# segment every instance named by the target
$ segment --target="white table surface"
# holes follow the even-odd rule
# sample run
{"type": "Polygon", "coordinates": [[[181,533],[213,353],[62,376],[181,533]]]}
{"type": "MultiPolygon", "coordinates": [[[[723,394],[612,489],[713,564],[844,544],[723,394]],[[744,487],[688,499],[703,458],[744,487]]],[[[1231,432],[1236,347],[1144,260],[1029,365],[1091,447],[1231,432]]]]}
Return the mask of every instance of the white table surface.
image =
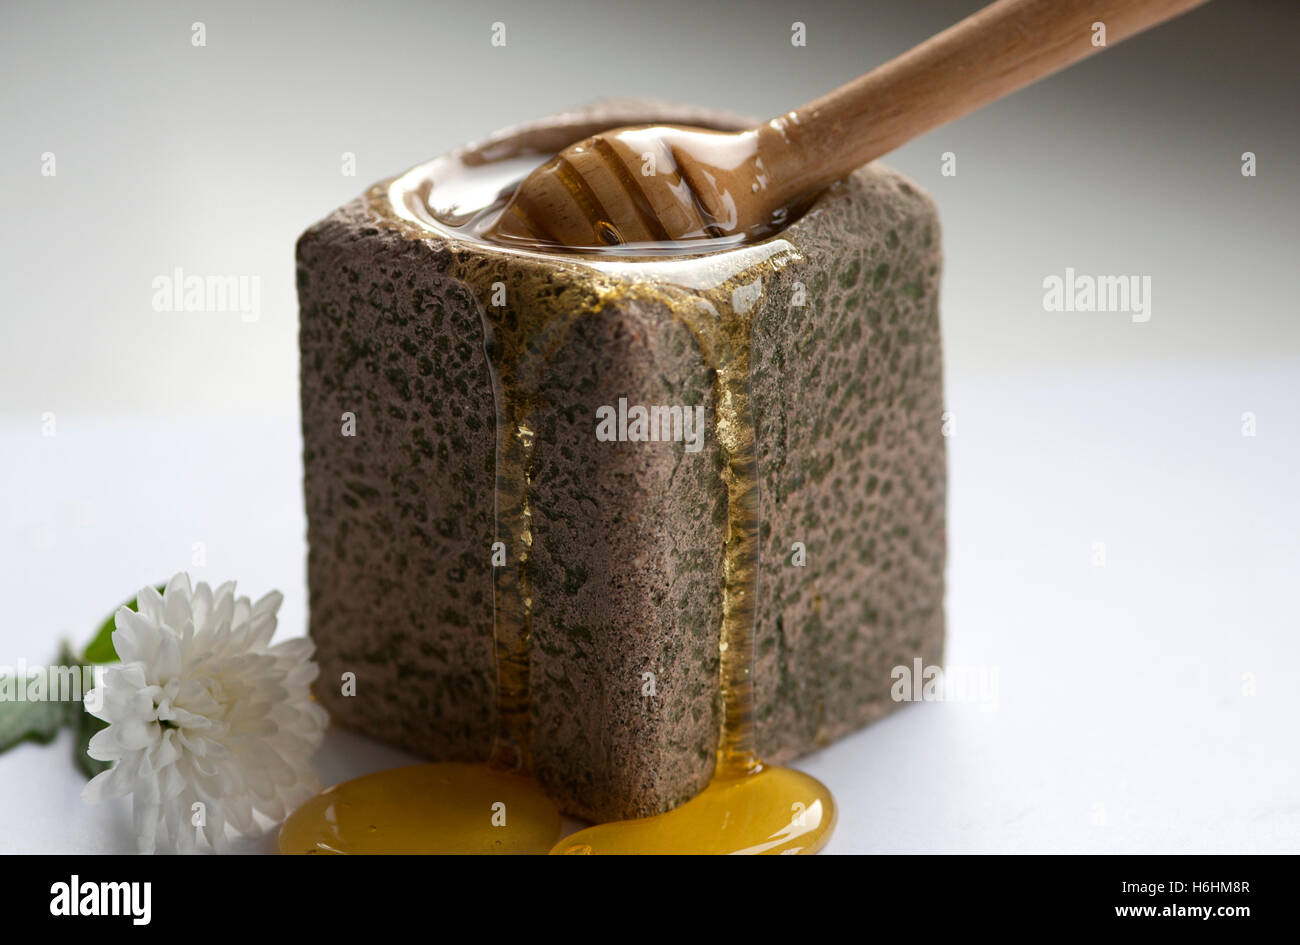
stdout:
{"type": "MultiPolygon", "coordinates": [[[[948,663],[997,673],[997,702],[916,704],[797,763],[831,787],[842,809],[829,852],[920,851],[1300,851],[1300,648],[1295,597],[1300,566],[1300,522],[1293,490],[1300,461],[1300,372],[1282,363],[1247,371],[1192,370],[1140,376],[1116,372],[949,384],[949,408],[957,416],[951,451],[948,663]],[[1258,415],[1258,435],[1242,437],[1239,415],[1248,408],[1258,415]],[[1095,541],[1106,543],[1106,565],[1092,564],[1095,541]]],[[[46,439],[37,421],[0,427],[5,620],[0,628],[0,662],[47,659],[60,636],[83,640],[120,598],[188,563],[194,541],[207,544],[207,566],[190,570],[196,579],[236,579],[254,597],[275,586],[286,594],[279,634],[301,634],[305,625],[299,443],[294,415],[226,423],[68,422],[46,439]]],[[[53,746],[24,745],[0,757],[0,850],[8,852],[120,852],[134,849],[125,803],[86,807],[66,732],[53,746]]],[[[326,784],[408,761],[409,756],[348,733],[332,731],[316,761],[326,784]]],[[[245,851],[271,850],[271,836],[238,844],[245,851]]]]}

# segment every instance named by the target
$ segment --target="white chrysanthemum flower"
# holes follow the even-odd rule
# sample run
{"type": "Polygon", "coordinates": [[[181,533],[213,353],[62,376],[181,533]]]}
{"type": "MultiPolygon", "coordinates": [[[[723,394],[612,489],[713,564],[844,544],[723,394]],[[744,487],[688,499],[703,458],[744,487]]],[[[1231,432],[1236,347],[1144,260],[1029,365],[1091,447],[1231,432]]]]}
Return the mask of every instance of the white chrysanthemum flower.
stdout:
{"type": "Polygon", "coordinates": [[[192,590],[187,573],[172,577],[161,596],[152,586],[140,590],[137,612],[124,607],[117,612],[113,642],[121,662],[105,668],[100,686],[86,695],[87,710],[110,724],[90,740],[89,756],[116,764],[87,783],[82,795],[90,803],[114,796],[132,796],[135,827],[142,853],[169,846],[182,851],[195,851],[200,833],[218,850],[227,848],[226,825],[242,835],[262,832],[255,814],[277,823],[320,789],[308,760],[320,743],[329,716],[310,696],[309,686],[318,674],[312,641],[303,638],[270,645],[282,596],[274,591],[251,605],[247,597],[235,598],[233,581],[213,590],[203,582],[192,590]]]}

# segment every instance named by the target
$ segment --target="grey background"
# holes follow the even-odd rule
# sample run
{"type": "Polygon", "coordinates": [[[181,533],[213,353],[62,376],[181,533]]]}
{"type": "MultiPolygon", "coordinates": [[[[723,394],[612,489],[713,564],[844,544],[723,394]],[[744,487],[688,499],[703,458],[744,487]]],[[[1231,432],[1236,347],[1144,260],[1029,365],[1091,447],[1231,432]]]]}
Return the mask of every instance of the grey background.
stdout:
{"type": "MultiPolygon", "coordinates": [[[[145,415],[292,411],[296,393],[292,243],[298,232],[368,184],[474,137],[596,96],[649,94],[769,116],[804,102],[890,58],[981,5],[974,2],[627,2],[584,3],[6,3],[0,16],[3,240],[4,306],[0,411],[23,418],[46,411],[128,411],[145,415]],[[223,316],[152,312],[150,280],[179,266],[192,273],[261,275],[263,315],[252,327],[223,316]],[[489,46],[490,23],[507,23],[507,47],[489,46]],[[40,177],[40,154],[57,155],[58,177],[40,177]],[[807,23],[807,48],[788,41],[793,20],[807,23]],[[194,20],[207,24],[207,48],[189,44],[194,20]],[[357,154],[357,177],[341,176],[340,154],[357,154]]],[[[1219,0],[906,146],[887,159],[931,191],[943,211],[947,255],[944,316],[951,376],[1087,369],[1100,364],[1141,367],[1172,360],[1276,359],[1300,354],[1292,285],[1298,196],[1295,41],[1300,33],[1300,6],[1278,0],[1219,0]],[[1138,331],[1117,317],[1047,316],[1041,311],[1041,279],[1069,265],[1084,273],[1140,273],[1153,277],[1154,318],[1138,331]],[[1240,176],[1240,153],[1258,154],[1259,177],[1240,176]],[[957,177],[939,176],[940,154],[957,154],[957,177]]]]}
{"type": "MultiPolygon", "coordinates": [[[[949,662],[998,670],[998,706],[913,706],[800,763],[831,786],[843,805],[833,850],[1300,850],[1300,782],[1293,728],[1300,711],[1300,648],[1294,590],[1300,557],[1295,471],[1300,465],[1300,321],[1296,319],[1300,6],[1288,0],[1219,0],[916,141],[887,158],[935,196],[944,221],[943,319],[951,435],[949,662]],[[1153,317],[1042,311],[1042,279],[1070,267],[1085,273],[1151,276],[1153,317]],[[1258,154],[1258,177],[1241,177],[1241,152],[1258,154]],[[943,152],[956,152],[958,176],[940,176],[943,152]],[[1241,436],[1242,413],[1257,416],[1257,437],[1241,436]]],[[[81,640],[134,589],[184,568],[213,583],[236,577],[247,594],[282,589],[281,633],[305,629],[293,253],[297,233],[372,182],[495,129],[603,95],[652,95],[769,116],[791,108],[875,66],[977,8],[978,2],[498,2],[488,3],[5,3],[0,9],[0,286],[0,592],[11,606],[0,630],[0,663],[49,659],[58,636],[81,640]],[[188,273],[260,275],[262,315],[154,313],[150,280],[180,266],[188,273]],[[507,47],[488,45],[492,21],[507,23],[507,47]],[[789,45],[792,21],[807,23],[807,48],[789,45]],[[207,48],[190,46],[192,22],[207,24],[207,48]],[[57,177],[40,176],[45,151],[57,154],[57,177]],[[357,154],[357,176],[339,173],[344,151],[357,154]],[[41,436],[44,413],[56,414],[57,437],[41,436]]],[[[0,849],[130,849],[129,818],[83,808],[64,747],[25,746],[0,758],[0,849]]],[[[327,783],[402,760],[376,745],[335,733],[319,759],[327,783]]]]}

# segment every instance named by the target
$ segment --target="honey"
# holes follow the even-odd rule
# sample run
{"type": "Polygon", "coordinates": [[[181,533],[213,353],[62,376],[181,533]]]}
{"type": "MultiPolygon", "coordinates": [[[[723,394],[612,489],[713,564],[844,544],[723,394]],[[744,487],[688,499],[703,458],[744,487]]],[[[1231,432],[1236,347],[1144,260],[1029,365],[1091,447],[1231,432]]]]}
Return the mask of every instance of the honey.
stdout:
{"type": "Polygon", "coordinates": [[[594,193],[564,158],[523,149],[484,163],[469,163],[455,155],[441,157],[398,178],[389,194],[397,211],[409,224],[426,227],[445,235],[522,251],[569,255],[644,258],[712,253],[754,244],[778,235],[812,206],[819,193],[794,194],[768,216],[751,226],[740,226],[735,206],[749,194],[772,186],[750,135],[719,134],[702,129],[653,126],[623,130],[615,138],[618,148],[633,153],[647,147],[643,160],[658,152],[662,168],[653,171],[673,181],[665,190],[679,206],[638,206],[636,230],[613,223],[615,202],[642,193],[642,188],[619,162],[611,159],[607,165],[617,172],[617,193],[594,193]],[[536,184],[557,191],[556,203],[570,197],[583,206],[591,233],[585,244],[571,244],[544,229],[544,208],[519,206],[518,184],[531,173],[536,184]],[[657,217],[673,213],[694,223],[674,226],[683,235],[670,240],[657,217]],[[685,167],[707,178],[709,186],[691,185],[685,167]],[[706,206],[696,198],[706,193],[712,206],[706,206]]]}
{"type": "Polygon", "coordinates": [[[555,846],[551,853],[565,855],[616,854],[813,854],[823,848],[832,833],[837,815],[831,793],[816,779],[788,767],[756,768],[733,776],[718,772],[704,791],[674,810],[658,816],[593,826],[571,835],[555,846]]]}
{"type": "Polygon", "coordinates": [[[482,764],[440,763],[403,767],[380,772],[327,789],[295,812],[280,830],[279,852],[290,854],[542,853],[548,851],[562,832],[559,812],[531,779],[482,764]]]}
{"type": "Polygon", "coordinates": [[[759,139],[778,139],[787,140],[777,121],[762,127],[734,133],[674,125],[633,126],[587,138],[541,164],[514,193],[485,232],[488,238],[503,243],[555,249],[618,247],[676,247],[704,240],[730,239],[740,244],[755,243],[778,233],[807,208],[813,195],[790,190],[765,162],[759,139]],[[773,210],[759,214],[746,212],[754,202],[769,203],[773,210]]]}
{"type": "Polygon", "coordinates": [[[451,155],[372,188],[366,202],[379,221],[415,239],[441,238],[452,252],[453,274],[478,294],[496,410],[496,540],[506,547],[506,564],[493,570],[493,623],[498,685],[498,732],[487,764],[442,763],[395,769],[345,783],[320,795],[291,816],[280,833],[280,852],[363,853],[441,852],[666,853],[814,853],[825,845],[834,827],[837,811],[829,791],[813,778],[791,769],[765,765],[756,754],[753,679],[760,506],[754,420],[750,401],[751,321],[762,297],[764,276],[799,258],[797,247],[776,236],[754,243],[753,234],[701,238],[687,243],[623,242],[580,253],[552,254],[554,247],[514,245],[485,253],[484,248],[519,179],[545,156],[513,154],[472,166],[451,155]],[[577,320],[598,313],[610,299],[642,296],[669,305],[672,317],[688,328],[713,379],[713,433],[721,450],[727,501],[722,561],[723,613],[719,637],[722,724],[713,779],[703,792],[675,809],[653,817],[600,824],[559,841],[560,817],[538,784],[529,777],[530,628],[535,604],[529,580],[532,545],[534,418],[547,359],[577,320]],[[504,267],[511,253],[539,254],[547,253],[552,277],[582,281],[582,305],[515,278],[503,306],[485,304],[495,287],[509,280],[504,267]]]}

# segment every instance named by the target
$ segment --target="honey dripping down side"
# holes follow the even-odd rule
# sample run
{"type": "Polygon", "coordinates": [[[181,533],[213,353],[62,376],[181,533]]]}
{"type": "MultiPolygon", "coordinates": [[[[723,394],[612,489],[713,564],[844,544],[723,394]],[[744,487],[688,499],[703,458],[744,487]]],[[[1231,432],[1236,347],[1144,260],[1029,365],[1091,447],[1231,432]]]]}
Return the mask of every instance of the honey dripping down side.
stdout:
{"type": "MultiPolygon", "coordinates": [[[[586,828],[561,842],[558,811],[528,775],[529,636],[533,603],[529,582],[533,512],[530,486],[534,435],[530,424],[538,393],[522,380],[537,374],[521,367],[542,331],[562,339],[564,326],[595,311],[561,306],[556,297],[537,292],[534,313],[522,319],[484,305],[495,280],[491,269],[467,263],[470,256],[454,252],[453,274],[478,296],[496,408],[497,466],[495,504],[498,539],[507,542],[514,567],[495,569],[493,617],[500,727],[490,764],[439,763],[385,771],[331,788],[296,812],[281,831],[280,852],[360,853],[411,852],[692,853],[813,853],[826,844],[836,820],[835,804],[828,790],[813,778],[791,769],[763,765],[754,748],[753,640],[758,561],[759,495],[749,380],[751,318],[759,297],[749,294],[746,306],[732,304],[736,287],[758,285],[777,266],[775,249],[702,293],[698,285],[655,298],[673,298],[672,314],[689,328],[707,365],[714,370],[715,436],[725,458],[722,474],[728,499],[723,549],[723,618],[719,646],[723,720],[715,775],[701,794],[666,814],[586,828]],[[506,816],[493,820],[499,802],[506,816]]],[[[368,201],[382,221],[417,239],[433,233],[471,243],[483,242],[511,198],[524,167],[538,156],[523,154],[502,166],[456,167],[442,180],[442,206],[434,206],[430,180],[416,189],[398,184],[374,188],[368,201]]],[[[721,252],[748,245],[754,233],[665,243],[619,244],[597,255],[622,269],[614,257],[669,258],[721,252]]],[[[618,280],[597,280],[605,292],[637,292],[636,263],[618,280]]],[[[511,249],[553,252],[561,247],[536,244],[511,249]]],[[[592,259],[597,272],[614,270],[592,259]]]]}
{"type": "MultiPolygon", "coordinates": [[[[529,424],[534,394],[520,378],[520,368],[533,339],[528,322],[515,331],[491,319],[491,306],[480,305],[484,342],[495,407],[494,540],[505,543],[507,565],[492,568],[492,621],[498,726],[488,763],[435,763],[388,770],[350,781],[322,793],[290,817],[279,835],[281,853],[507,853],[540,854],[548,852],[562,834],[559,810],[531,775],[529,726],[532,599],[529,576],[532,542],[531,482],[535,436],[529,424]]],[[[481,290],[472,273],[459,266],[457,277],[481,290]]]]}
{"type": "MultiPolygon", "coordinates": [[[[530,633],[532,604],[528,567],[532,542],[529,481],[532,475],[533,433],[527,424],[530,396],[516,378],[523,336],[500,331],[487,316],[488,307],[481,305],[484,343],[496,412],[493,425],[496,434],[493,519],[496,539],[506,544],[509,566],[492,568],[492,623],[498,726],[487,763],[441,762],[387,770],[349,781],[324,791],[289,817],[279,834],[280,853],[332,854],[483,853],[544,854],[552,848],[563,830],[559,810],[529,772],[530,633]]],[[[375,187],[366,198],[371,210],[383,222],[398,226],[410,237],[409,221],[393,220],[386,207],[387,195],[375,187]]],[[[472,180],[466,197],[489,197],[499,185],[499,168],[487,168],[494,173],[486,182],[472,180]]],[[[459,279],[480,288],[469,272],[457,271],[459,279]]]]}
{"type": "Polygon", "coordinates": [[[723,614],[719,640],[723,716],[714,776],[700,794],[666,813],[636,820],[610,822],[581,830],[559,842],[552,853],[572,855],[609,854],[814,854],[828,842],[838,815],[830,790],[815,779],[794,769],[763,764],[756,751],[754,679],[755,623],[759,568],[760,502],[756,434],[751,397],[751,351],[753,314],[760,309],[764,279],[786,261],[776,253],[738,271],[713,290],[682,291],[671,295],[673,316],[688,327],[713,378],[714,433],[724,459],[721,472],[727,498],[723,556],[723,614]]]}

